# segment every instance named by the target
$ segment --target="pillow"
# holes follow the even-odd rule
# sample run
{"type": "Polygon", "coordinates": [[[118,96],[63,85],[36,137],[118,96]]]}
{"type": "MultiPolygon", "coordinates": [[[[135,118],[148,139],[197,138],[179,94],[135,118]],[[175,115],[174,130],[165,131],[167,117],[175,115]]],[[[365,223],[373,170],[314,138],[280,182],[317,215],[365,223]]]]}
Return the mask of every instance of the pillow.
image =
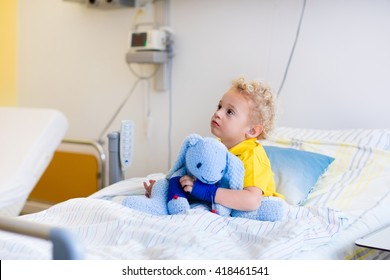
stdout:
{"type": "Polygon", "coordinates": [[[320,177],[327,169],[329,165],[333,162],[334,158],[321,154],[289,148],[284,148],[272,146],[263,146],[269,158],[274,175],[276,191],[285,196],[285,200],[289,203],[295,205],[302,205],[305,201],[320,177]]]}

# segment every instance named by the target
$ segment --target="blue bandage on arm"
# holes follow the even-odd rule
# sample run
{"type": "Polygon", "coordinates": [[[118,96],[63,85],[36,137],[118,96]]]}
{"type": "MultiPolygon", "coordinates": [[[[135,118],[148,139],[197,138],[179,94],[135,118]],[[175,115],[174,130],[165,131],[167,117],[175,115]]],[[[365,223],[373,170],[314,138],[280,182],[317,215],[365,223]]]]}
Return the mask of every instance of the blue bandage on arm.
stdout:
{"type": "Polygon", "coordinates": [[[206,184],[199,180],[195,180],[194,183],[191,193],[192,196],[200,200],[209,202],[214,203],[215,199],[216,192],[218,188],[215,184],[206,184]]]}

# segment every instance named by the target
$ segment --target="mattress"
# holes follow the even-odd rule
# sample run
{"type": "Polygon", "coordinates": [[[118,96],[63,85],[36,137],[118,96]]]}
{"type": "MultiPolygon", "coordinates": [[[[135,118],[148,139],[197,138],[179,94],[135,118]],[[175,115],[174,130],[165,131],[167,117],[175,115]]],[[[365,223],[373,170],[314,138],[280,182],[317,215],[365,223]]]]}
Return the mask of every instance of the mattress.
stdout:
{"type": "Polygon", "coordinates": [[[0,107],[0,198],[0,214],[7,216],[15,216],[19,214],[23,207],[30,193],[50,162],[54,152],[64,136],[68,126],[66,117],[59,111],[52,109],[24,108],[13,107],[0,107]]]}

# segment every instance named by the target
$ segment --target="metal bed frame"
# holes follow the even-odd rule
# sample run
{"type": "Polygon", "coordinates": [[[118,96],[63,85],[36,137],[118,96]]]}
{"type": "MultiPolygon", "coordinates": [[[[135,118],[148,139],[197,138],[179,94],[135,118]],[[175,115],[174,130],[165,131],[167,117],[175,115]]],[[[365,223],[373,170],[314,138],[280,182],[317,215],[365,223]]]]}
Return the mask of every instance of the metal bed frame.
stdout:
{"type": "Polygon", "coordinates": [[[98,175],[99,177],[99,184],[98,191],[106,186],[106,155],[102,145],[98,142],[93,140],[80,139],[70,138],[64,138],[61,143],[84,145],[93,147],[97,152],[98,154],[98,165],[100,166],[98,175]]]}
{"type": "Polygon", "coordinates": [[[30,236],[51,241],[53,245],[53,260],[76,260],[84,258],[83,249],[81,242],[70,232],[64,228],[54,227],[22,220],[14,219],[16,218],[2,217],[0,215],[0,229],[6,231],[30,236]]]}

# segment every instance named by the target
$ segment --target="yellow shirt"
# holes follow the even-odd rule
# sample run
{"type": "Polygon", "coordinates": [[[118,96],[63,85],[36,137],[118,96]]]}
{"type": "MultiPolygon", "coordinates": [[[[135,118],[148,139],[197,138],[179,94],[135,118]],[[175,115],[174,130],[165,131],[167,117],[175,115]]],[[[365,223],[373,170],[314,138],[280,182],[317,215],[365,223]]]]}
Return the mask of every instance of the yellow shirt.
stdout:
{"type": "Polygon", "coordinates": [[[274,177],[268,157],[262,145],[258,142],[256,138],[249,138],[228,150],[235,155],[243,162],[245,171],[244,182],[244,188],[251,186],[257,187],[262,190],[264,196],[275,196],[283,198],[283,195],[276,192],[275,186],[274,177]]]}

